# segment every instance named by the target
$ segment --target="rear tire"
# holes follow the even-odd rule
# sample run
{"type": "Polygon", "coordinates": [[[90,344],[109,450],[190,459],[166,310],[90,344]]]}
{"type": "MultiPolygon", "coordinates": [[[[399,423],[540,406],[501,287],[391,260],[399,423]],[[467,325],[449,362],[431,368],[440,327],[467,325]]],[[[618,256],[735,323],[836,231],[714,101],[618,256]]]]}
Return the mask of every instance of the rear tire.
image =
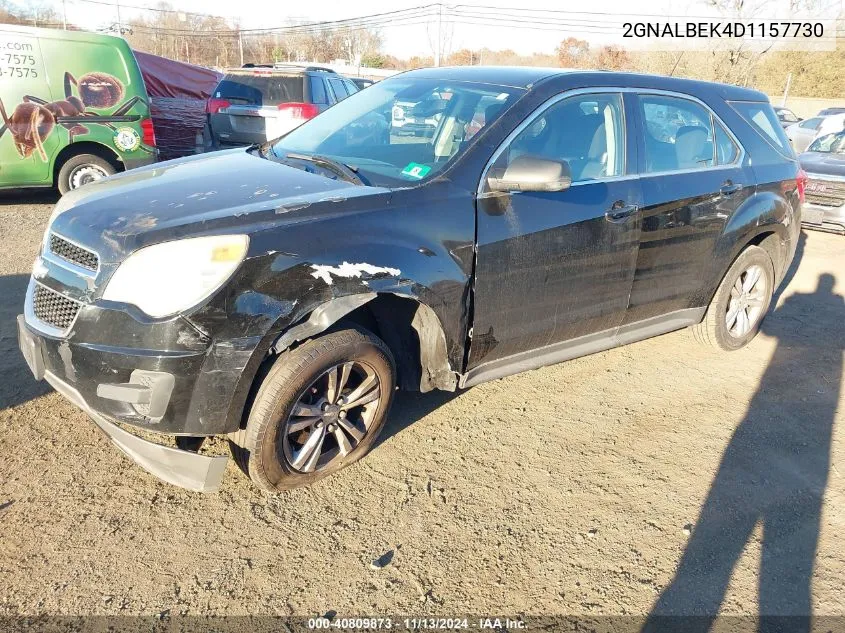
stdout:
{"type": "Polygon", "coordinates": [[[57,176],[57,184],[59,192],[63,195],[68,192],[90,182],[101,179],[116,173],[116,168],[108,161],[98,156],[90,154],[79,154],[70,158],[62,165],[57,176]]]}
{"type": "Polygon", "coordinates": [[[277,492],[311,484],[355,462],[369,451],[382,429],[390,407],[395,386],[395,363],[387,346],[377,337],[363,329],[345,329],[321,336],[279,356],[260,386],[250,411],[245,428],[230,437],[230,448],[236,462],[258,487],[266,491],[277,492]]]}
{"type": "Polygon", "coordinates": [[[719,348],[726,351],[733,351],[745,346],[755,337],[768,310],[774,290],[775,280],[774,266],[770,257],[766,250],[757,246],[748,246],[736,259],[721,282],[708,308],[702,322],[690,328],[695,339],[706,346],[719,348]]]}

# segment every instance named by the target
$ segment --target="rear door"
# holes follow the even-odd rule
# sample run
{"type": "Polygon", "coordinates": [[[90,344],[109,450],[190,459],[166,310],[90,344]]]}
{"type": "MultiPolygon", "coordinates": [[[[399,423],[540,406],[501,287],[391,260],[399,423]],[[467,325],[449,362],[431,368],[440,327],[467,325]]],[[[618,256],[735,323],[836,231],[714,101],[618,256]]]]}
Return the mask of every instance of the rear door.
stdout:
{"type": "Polygon", "coordinates": [[[625,319],[625,325],[654,317],[684,318],[683,310],[707,303],[699,294],[704,284],[703,271],[709,269],[716,243],[729,217],[754,191],[755,178],[750,166],[743,165],[744,153],[739,143],[723,123],[701,101],[680,96],[656,93],[637,96],[638,141],[640,162],[639,168],[643,195],[642,223],[639,248],[629,307],[625,319]]]}
{"type": "MultiPolygon", "coordinates": [[[[606,348],[625,314],[634,273],[639,234],[640,185],[636,173],[635,145],[629,131],[621,92],[604,91],[554,99],[525,121],[499,151],[488,173],[500,175],[511,160],[523,154],[568,161],[572,174],[572,186],[561,192],[490,192],[484,175],[477,204],[477,254],[473,324],[469,368],[480,376],[498,366],[513,366],[523,358],[536,366],[561,360],[572,340],[595,334],[606,348]]],[[[587,351],[569,353],[571,357],[587,351]]]]}
{"type": "Polygon", "coordinates": [[[229,73],[218,85],[213,96],[216,101],[216,111],[209,114],[209,123],[212,134],[221,144],[237,146],[265,142],[283,134],[303,122],[292,118],[278,108],[282,104],[304,102],[304,75],[300,73],[282,73],[272,70],[253,70],[239,73],[229,73]]]}

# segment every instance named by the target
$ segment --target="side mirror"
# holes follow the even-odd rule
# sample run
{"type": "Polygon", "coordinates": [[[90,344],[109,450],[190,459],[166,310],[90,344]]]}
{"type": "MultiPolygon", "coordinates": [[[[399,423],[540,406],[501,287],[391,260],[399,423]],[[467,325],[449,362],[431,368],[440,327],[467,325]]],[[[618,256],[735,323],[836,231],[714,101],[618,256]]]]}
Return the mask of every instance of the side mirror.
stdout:
{"type": "Polygon", "coordinates": [[[531,155],[522,155],[512,160],[501,177],[488,176],[488,186],[492,191],[507,192],[517,191],[552,192],[561,191],[571,187],[571,171],[568,162],[564,160],[554,160],[531,155]]]}

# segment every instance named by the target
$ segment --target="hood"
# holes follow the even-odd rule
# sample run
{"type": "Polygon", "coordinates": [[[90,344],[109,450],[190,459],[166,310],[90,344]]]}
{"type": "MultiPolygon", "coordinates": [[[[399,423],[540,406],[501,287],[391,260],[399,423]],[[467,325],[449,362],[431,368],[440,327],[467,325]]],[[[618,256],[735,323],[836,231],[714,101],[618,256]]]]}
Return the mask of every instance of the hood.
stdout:
{"type": "Polygon", "coordinates": [[[799,155],[799,160],[802,168],[812,177],[812,174],[831,175],[845,178],[845,155],[826,152],[805,152],[799,155]]]}
{"type": "Polygon", "coordinates": [[[355,185],[277,163],[241,149],[236,149],[174,160],[128,171],[70,192],[61,198],[54,211],[51,229],[57,233],[97,250],[103,262],[121,261],[127,253],[154,243],[209,233],[247,233],[269,223],[275,225],[304,220],[329,213],[338,214],[350,207],[341,203],[364,196],[389,193],[387,189],[355,185]]]}

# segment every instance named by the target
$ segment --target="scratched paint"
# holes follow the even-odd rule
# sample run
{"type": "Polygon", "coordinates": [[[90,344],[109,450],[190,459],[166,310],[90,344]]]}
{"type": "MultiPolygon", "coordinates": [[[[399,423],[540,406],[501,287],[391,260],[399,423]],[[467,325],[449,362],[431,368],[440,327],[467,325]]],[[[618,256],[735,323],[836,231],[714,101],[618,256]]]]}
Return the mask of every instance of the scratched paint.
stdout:
{"type": "Polygon", "coordinates": [[[353,264],[345,261],[338,266],[316,265],[310,265],[313,270],[311,274],[314,278],[323,279],[329,285],[333,284],[332,275],[345,278],[360,278],[365,274],[372,276],[380,274],[384,274],[395,277],[402,273],[399,269],[387,267],[380,267],[365,263],[361,263],[353,264]]]}

